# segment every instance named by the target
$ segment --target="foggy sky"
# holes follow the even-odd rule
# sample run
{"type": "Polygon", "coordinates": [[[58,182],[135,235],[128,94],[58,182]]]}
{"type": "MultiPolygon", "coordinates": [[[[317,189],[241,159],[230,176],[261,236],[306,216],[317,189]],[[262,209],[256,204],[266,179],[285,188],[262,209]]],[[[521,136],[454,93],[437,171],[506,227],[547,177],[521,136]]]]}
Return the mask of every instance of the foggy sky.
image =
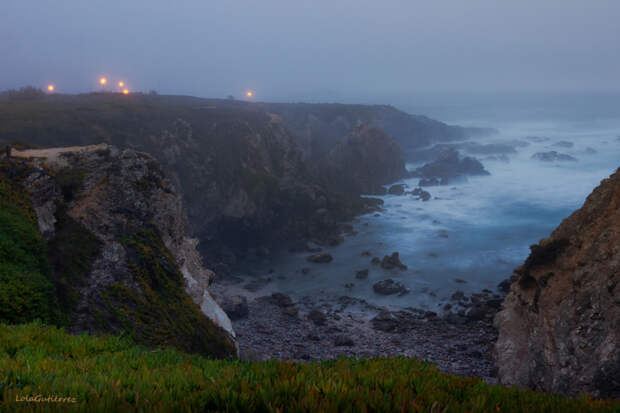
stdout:
{"type": "Polygon", "coordinates": [[[396,1],[392,0],[128,0],[0,0],[0,90],[30,85],[42,87],[52,81],[61,92],[84,92],[97,89],[96,79],[100,75],[127,82],[130,89],[211,97],[240,96],[250,88],[260,100],[312,100],[351,101],[422,92],[559,91],[620,90],[620,2],[613,0],[521,0],[517,1],[479,0],[396,1]]]}

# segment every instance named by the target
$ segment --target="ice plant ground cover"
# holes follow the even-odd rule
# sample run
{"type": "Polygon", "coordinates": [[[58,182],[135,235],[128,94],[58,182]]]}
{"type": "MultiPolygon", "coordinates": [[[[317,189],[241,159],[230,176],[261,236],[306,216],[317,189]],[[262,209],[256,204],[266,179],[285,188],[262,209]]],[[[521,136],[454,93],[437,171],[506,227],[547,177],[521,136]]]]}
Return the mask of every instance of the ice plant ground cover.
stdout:
{"type": "Polygon", "coordinates": [[[538,392],[487,384],[477,378],[460,377],[442,373],[428,363],[404,358],[348,359],[307,363],[295,363],[284,361],[247,362],[236,360],[214,360],[195,355],[185,354],[169,348],[148,348],[134,345],[128,337],[110,336],[71,335],[58,328],[35,322],[21,325],[0,325],[0,412],[36,411],[81,411],[96,412],[119,411],[240,411],[244,412],[295,411],[362,412],[366,411],[505,412],[529,411],[546,412],[620,412],[620,401],[595,400],[585,395],[574,399],[538,392]],[[42,397],[73,398],[75,403],[24,401],[38,395],[42,397]]]}

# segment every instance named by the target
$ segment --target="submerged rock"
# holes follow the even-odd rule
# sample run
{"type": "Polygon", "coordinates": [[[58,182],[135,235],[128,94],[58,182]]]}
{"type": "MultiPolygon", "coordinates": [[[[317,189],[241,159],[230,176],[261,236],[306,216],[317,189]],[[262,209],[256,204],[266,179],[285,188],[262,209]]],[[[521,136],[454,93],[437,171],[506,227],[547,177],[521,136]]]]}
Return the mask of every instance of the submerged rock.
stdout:
{"type": "Polygon", "coordinates": [[[550,151],[546,152],[540,152],[533,154],[531,158],[537,160],[546,162],[561,161],[577,161],[577,159],[569,155],[556,152],[557,151],[550,151]]]}
{"type": "Polygon", "coordinates": [[[571,142],[567,141],[559,141],[553,144],[550,146],[555,147],[567,148],[571,148],[575,145],[571,142]]]}
{"type": "Polygon", "coordinates": [[[397,252],[393,252],[391,256],[384,256],[381,262],[381,267],[385,269],[394,269],[396,268],[402,270],[406,270],[407,266],[402,263],[399,258],[399,253],[397,252]]]}
{"type": "Polygon", "coordinates": [[[325,254],[317,254],[311,255],[307,257],[307,261],[315,263],[328,263],[332,261],[333,259],[332,255],[328,253],[323,253],[325,254]]]}
{"type": "Polygon", "coordinates": [[[356,271],[355,278],[358,279],[364,279],[368,278],[369,271],[368,269],[364,269],[362,270],[356,271]]]}

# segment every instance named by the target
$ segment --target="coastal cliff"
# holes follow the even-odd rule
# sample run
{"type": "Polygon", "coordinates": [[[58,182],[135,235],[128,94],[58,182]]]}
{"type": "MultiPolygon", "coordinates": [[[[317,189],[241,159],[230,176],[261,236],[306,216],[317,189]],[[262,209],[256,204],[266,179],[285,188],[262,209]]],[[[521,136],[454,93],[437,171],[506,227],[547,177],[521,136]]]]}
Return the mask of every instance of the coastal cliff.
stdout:
{"type": "MultiPolygon", "coordinates": [[[[28,216],[36,225],[39,234],[31,235],[42,252],[39,270],[49,298],[48,317],[39,317],[35,297],[26,297],[20,302],[12,301],[10,297],[2,297],[2,313],[9,322],[29,320],[10,320],[10,314],[21,314],[24,307],[12,308],[13,304],[27,307],[33,306],[32,316],[65,326],[72,332],[128,333],[137,343],[148,345],[170,345],[186,351],[217,357],[235,356],[236,352],[236,338],[229,319],[211,297],[207,288],[215,275],[204,267],[196,248],[197,240],[188,237],[186,220],[181,199],[155,160],[149,155],[128,149],[122,150],[104,144],[83,148],[51,148],[43,150],[11,151],[12,158],[2,159],[2,182],[9,199],[19,199],[22,203],[6,205],[6,209],[28,216]]],[[[29,283],[30,271],[2,280],[18,289],[20,283],[29,283]]],[[[23,252],[15,251],[4,260],[10,263],[25,254],[35,254],[28,248],[23,252]]],[[[18,245],[24,238],[24,234],[14,234],[12,243],[18,245]]],[[[2,233],[10,238],[14,232],[7,230],[2,233]]]]}
{"type": "Polygon", "coordinates": [[[531,247],[531,253],[523,266],[516,268],[510,292],[494,321],[500,335],[496,345],[496,359],[502,383],[573,395],[585,391],[595,396],[620,398],[620,273],[620,169],[591,192],[582,207],[562,222],[552,234],[531,247]]]}

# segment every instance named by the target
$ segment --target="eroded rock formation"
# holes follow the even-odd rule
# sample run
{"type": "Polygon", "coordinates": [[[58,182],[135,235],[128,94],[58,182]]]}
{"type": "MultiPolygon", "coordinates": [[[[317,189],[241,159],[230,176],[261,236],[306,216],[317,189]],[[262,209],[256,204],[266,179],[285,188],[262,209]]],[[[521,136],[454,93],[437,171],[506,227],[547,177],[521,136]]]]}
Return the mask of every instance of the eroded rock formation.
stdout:
{"type": "MultiPolygon", "coordinates": [[[[128,149],[122,150],[106,145],[88,150],[55,148],[31,153],[36,158],[13,161],[13,166],[7,169],[29,194],[32,206],[37,215],[40,231],[48,241],[48,252],[52,276],[68,328],[72,331],[109,332],[127,331],[138,342],[151,345],[169,344],[187,351],[222,357],[235,354],[235,335],[228,317],[212,298],[207,288],[214,276],[213,272],[205,268],[196,249],[197,240],[187,237],[187,223],[181,199],[155,160],[149,155],[128,149]]],[[[19,156],[26,159],[29,154],[25,152],[19,156]]]]}

